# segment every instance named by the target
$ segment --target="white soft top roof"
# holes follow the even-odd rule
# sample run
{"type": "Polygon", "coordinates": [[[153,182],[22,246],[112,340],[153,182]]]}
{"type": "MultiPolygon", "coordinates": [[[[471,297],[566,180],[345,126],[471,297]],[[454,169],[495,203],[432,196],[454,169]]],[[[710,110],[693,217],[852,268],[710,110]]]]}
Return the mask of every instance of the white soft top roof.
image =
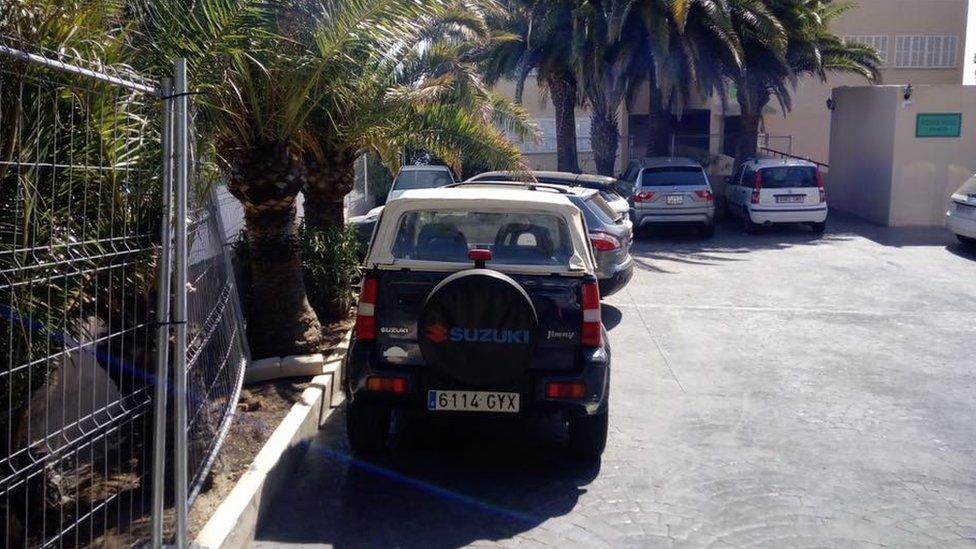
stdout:
{"type": "MultiPolygon", "coordinates": [[[[402,215],[412,211],[447,210],[468,210],[482,212],[535,212],[559,215],[567,220],[574,244],[574,254],[563,272],[583,274],[594,271],[594,263],[580,210],[562,193],[540,190],[525,190],[508,187],[459,187],[410,190],[386,204],[365,263],[367,267],[393,266],[414,268],[420,270],[443,270],[455,265],[459,268],[469,268],[471,263],[451,263],[415,260],[395,259],[392,254],[392,248],[402,215]]],[[[541,273],[551,273],[555,271],[554,266],[526,265],[498,265],[492,267],[504,272],[541,273]]]]}

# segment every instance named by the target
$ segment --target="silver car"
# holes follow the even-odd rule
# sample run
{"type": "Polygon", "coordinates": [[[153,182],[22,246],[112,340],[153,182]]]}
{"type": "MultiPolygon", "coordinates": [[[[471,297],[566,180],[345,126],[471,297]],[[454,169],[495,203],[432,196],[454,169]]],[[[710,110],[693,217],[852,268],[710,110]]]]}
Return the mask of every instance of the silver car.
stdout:
{"type": "Polygon", "coordinates": [[[406,165],[400,169],[391,186],[387,200],[394,200],[408,190],[442,187],[455,182],[453,174],[447,166],[439,165],[406,165]]]}
{"type": "Polygon", "coordinates": [[[674,157],[644,159],[637,177],[632,198],[634,223],[640,229],[650,224],[682,222],[700,224],[702,235],[709,236],[714,235],[715,219],[714,196],[705,171],[699,163],[691,159],[674,157]]]}
{"type": "MultiPolygon", "coordinates": [[[[602,198],[616,211],[624,215],[628,215],[630,207],[627,198],[631,193],[632,186],[618,179],[598,175],[548,171],[530,171],[531,176],[539,183],[588,188],[598,190],[602,198]]],[[[511,171],[495,171],[482,173],[471,177],[466,181],[521,181],[525,174],[511,171]]]]}
{"type": "Polygon", "coordinates": [[[469,180],[452,186],[509,186],[547,192],[558,192],[566,195],[569,200],[580,209],[584,217],[597,264],[597,274],[601,296],[606,297],[625,287],[633,275],[634,263],[630,250],[633,240],[633,226],[627,216],[616,211],[602,198],[600,191],[588,188],[557,184],[504,181],[469,180]]]}

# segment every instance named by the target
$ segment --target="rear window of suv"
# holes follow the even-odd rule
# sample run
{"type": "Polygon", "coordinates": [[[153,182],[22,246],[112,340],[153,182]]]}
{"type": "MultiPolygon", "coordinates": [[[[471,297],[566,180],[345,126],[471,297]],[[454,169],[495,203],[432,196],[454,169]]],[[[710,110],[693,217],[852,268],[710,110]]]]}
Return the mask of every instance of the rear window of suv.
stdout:
{"type": "Polygon", "coordinates": [[[512,265],[567,265],[574,252],[569,228],[561,216],[546,213],[488,212],[443,210],[408,212],[401,218],[392,252],[395,259],[447,262],[469,262],[468,251],[475,248],[492,250],[492,263],[512,265]]]}
{"type": "Polygon", "coordinates": [[[446,170],[408,170],[400,172],[397,176],[392,188],[398,190],[411,190],[443,187],[454,182],[451,176],[446,170]]]}
{"type": "Polygon", "coordinates": [[[663,168],[647,168],[642,171],[640,178],[640,187],[671,186],[698,185],[704,185],[708,183],[703,169],[696,167],[665,167],[663,168]]]}
{"type": "Polygon", "coordinates": [[[816,168],[805,166],[785,166],[781,167],[764,168],[760,170],[763,188],[796,188],[817,187],[816,168]]]}

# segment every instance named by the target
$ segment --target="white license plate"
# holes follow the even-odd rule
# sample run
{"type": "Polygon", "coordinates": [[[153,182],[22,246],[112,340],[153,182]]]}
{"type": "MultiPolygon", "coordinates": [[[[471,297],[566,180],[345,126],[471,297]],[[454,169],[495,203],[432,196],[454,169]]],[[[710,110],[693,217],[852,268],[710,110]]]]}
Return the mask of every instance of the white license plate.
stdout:
{"type": "Polygon", "coordinates": [[[805,196],[803,195],[782,195],[775,197],[777,203],[803,203],[805,196]]]}
{"type": "Polygon", "coordinates": [[[683,204],[684,200],[684,195],[668,195],[666,198],[666,205],[679,205],[683,204]]]}
{"type": "Polygon", "coordinates": [[[428,395],[427,409],[433,411],[458,411],[508,413],[517,413],[520,408],[520,394],[507,392],[473,391],[447,391],[429,390],[428,395]]]}
{"type": "Polygon", "coordinates": [[[960,214],[964,216],[976,216],[976,206],[972,206],[964,204],[956,203],[956,213],[960,214]]]}

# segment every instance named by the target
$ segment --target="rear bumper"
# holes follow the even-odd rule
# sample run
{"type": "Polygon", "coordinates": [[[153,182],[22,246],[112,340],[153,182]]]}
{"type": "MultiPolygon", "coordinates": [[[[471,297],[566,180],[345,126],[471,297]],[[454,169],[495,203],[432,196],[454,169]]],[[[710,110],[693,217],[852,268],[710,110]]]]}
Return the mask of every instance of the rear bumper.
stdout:
{"type": "Polygon", "coordinates": [[[970,238],[976,238],[976,219],[972,219],[964,218],[949,211],[946,216],[946,225],[948,229],[955,234],[970,238]]]}
{"type": "Polygon", "coordinates": [[[795,208],[787,210],[777,209],[769,209],[753,206],[749,206],[749,213],[752,221],[759,224],[776,223],[821,223],[827,220],[828,208],[825,204],[820,206],[801,208],[795,208]]]}
{"type": "Polygon", "coordinates": [[[713,204],[707,207],[695,208],[676,208],[670,209],[666,208],[635,210],[635,217],[637,226],[642,227],[648,224],[655,223],[684,222],[688,222],[711,223],[714,219],[715,209],[713,204]]]}
{"type": "Polygon", "coordinates": [[[616,266],[615,271],[609,277],[598,279],[599,288],[601,297],[606,297],[615,293],[624,288],[631,279],[634,271],[634,259],[628,254],[625,262],[616,266]]]}
{"type": "Polygon", "coordinates": [[[449,381],[440,379],[426,366],[403,366],[373,363],[370,359],[373,344],[357,344],[354,340],[343,362],[344,389],[348,398],[352,400],[359,398],[385,403],[399,409],[440,415],[445,414],[509,417],[558,413],[565,417],[594,415],[604,413],[608,410],[610,351],[608,344],[598,349],[584,350],[581,369],[563,371],[543,370],[528,370],[522,377],[506,387],[465,387],[449,381]],[[447,390],[508,391],[520,393],[520,410],[518,414],[494,414],[473,412],[428,412],[427,407],[427,391],[436,389],[447,390]],[[586,395],[579,399],[559,399],[547,398],[545,394],[546,383],[551,381],[570,382],[584,382],[587,389],[586,395]],[[366,389],[367,379],[372,376],[393,376],[407,379],[407,392],[403,394],[372,392],[366,389]]]}

